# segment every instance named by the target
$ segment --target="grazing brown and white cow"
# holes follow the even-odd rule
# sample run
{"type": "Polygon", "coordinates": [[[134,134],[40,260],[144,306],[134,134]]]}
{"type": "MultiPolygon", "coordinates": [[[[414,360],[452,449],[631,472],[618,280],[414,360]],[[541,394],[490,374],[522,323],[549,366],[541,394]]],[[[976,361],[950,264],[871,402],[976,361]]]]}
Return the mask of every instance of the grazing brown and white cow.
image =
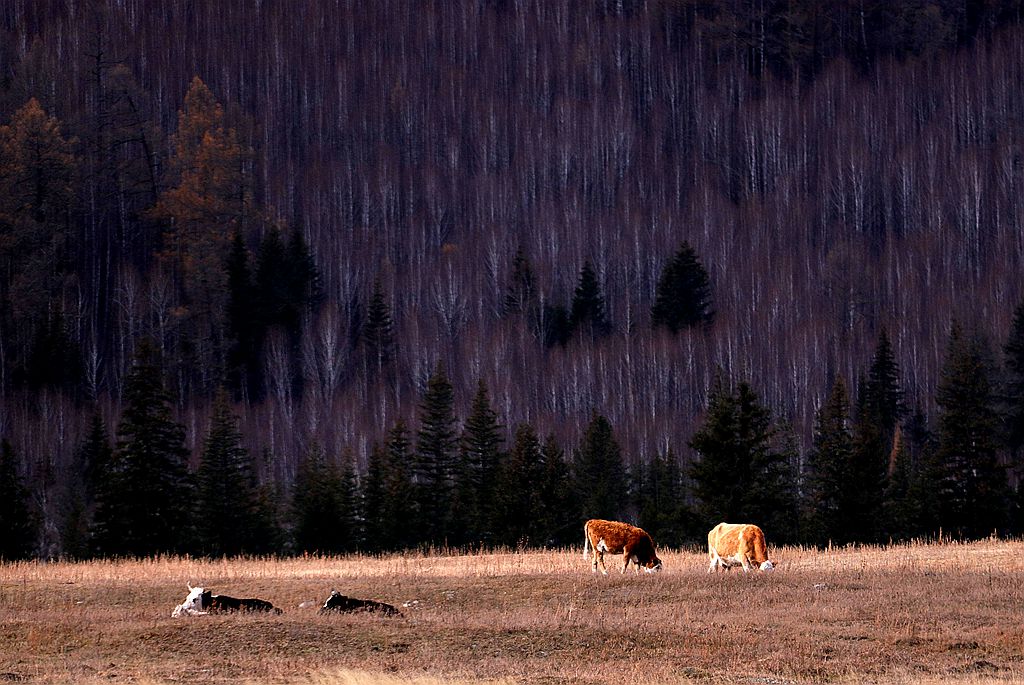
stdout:
{"type": "Polygon", "coordinates": [[[653,540],[647,532],[640,528],[621,522],[592,519],[587,521],[584,528],[585,538],[583,556],[587,558],[589,549],[593,548],[595,554],[592,569],[595,574],[600,563],[603,575],[608,575],[604,562],[604,553],[623,554],[624,562],[621,573],[625,572],[632,561],[638,574],[642,567],[646,573],[653,573],[662,570],[662,562],[656,555],[653,540]]]}
{"type": "Polygon", "coordinates": [[[731,524],[723,522],[714,527],[708,534],[708,551],[710,560],[708,573],[722,569],[728,570],[734,566],[742,566],[744,572],[748,572],[754,564],[760,571],[771,571],[774,567],[773,562],[768,559],[763,531],[758,526],[751,524],[731,524]]]}

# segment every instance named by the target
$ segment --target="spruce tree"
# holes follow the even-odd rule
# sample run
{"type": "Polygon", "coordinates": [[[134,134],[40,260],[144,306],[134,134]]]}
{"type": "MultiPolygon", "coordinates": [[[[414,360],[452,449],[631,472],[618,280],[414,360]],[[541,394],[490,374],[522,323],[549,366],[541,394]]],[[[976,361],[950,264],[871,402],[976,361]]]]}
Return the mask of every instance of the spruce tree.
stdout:
{"type": "Polygon", "coordinates": [[[1024,301],[1016,309],[1007,341],[1003,349],[1005,361],[1005,382],[1003,396],[1004,433],[1007,447],[1009,452],[1011,468],[1015,469],[1018,477],[1017,491],[1012,508],[1012,530],[1017,534],[1024,533],[1024,301]]]}
{"type": "Polygon", "coordinates": [[[892,435],[886,431],[885,418],[870,396],[870,383],[861,382],[864,389],[859,397],[853,436],[853,453],[847,474],[847,484],[843,493],[846,501],[843,507],[847,537],[849,541],[870,542],[877,541],[881,532],[883,500],[891,451],[892,435]]]}
{"type": "Polygon", "coordinates": [[[986,345],[979,333],[969,337],[954,323],[938,388],[936,400],[940,408],[937,460],[942,475],[935,492],[940,506],[940,521],[945,531],[971,538],[987,535],[1008,523],[1008,489],[1006,471],[998,461],[997,444],[999,426],[986,345]]]}
{"type": "Polygon", "coordinates": [[[453,504],[453,483],[456,453],[458,441],[455,424],[453,388],[445,373],[443,366],[439,364],[428,381],[420,406],[413,479],[415,486],[419,521],[422,526],[423,541],[431,543],[445,543],[450,530],[453,504]]]}
{"type": "Polygon", "coordinates": [[[405,423],[399,420],[388,434],[386,445],[386,462],[384,484],[385,503],[383,517],[385,522],[384,537],[386,549],[411,549],[421,540],[418,536],[416,493],[413,482],[413,457],[409,432],[405,423]]]}
{"type": "Polygon", "coordinates": [[[594,411],[574,458],[574,477],[577,484],[584,519],[596,518],[615,519],[624,515],[623,502],[629,501],[627,475],[619,444],[615,437],[611,423],[603,416],[594,411]]]}
{"type": "Polygon", "coordinates": [[[511,275],[504,302],[504,313],[509,314],[516,313],[522,315],[528,315],[532,308],[536,306],[537,293],[535,279],[529,262],[520,247],[513,258],[511,275]]]}
{"type": "Polygon", "coordinates": [[[878,425],[886,442],[891,446],[893,435],[899,421],[906,413],[906,407],[904,403],[904,394],[901,388],[899,369],[887,331],[883,326],[880,332],[878,341],[873,357],[864,391],[864,409],[868,417],[878,425]]]}
{"type": "Polygon", "coordinates": [[[501,468],[496,496],[496,505],[498,509],[498,541],[503,544],[520,547],[543,544],[544,503],[541,497],[540,486],[544,478],[544,467],[542,451],[538,437],[530,424],[523,423],[516,426],[512,447],[501,468]]]}
{"type": "Polygon", "coordinates": [[[587,339],[594,340],[607,334],[611,331],[611,325],[606,316],[605,303],[596,274],[588,260],[582,267],[572,301],[570,317],[570,327],[572,331],[578,331],[587,339]]]}
{"type": "Polygon", "coordinates": [[[658,453],[646,464],[639,466],[637,470],[638,475],[637,498],[639,509],[639,525],[651,534],[655,539],[678,545],[694,534],[692,515],[687,508],[684,475],[677,458],[670,448],[666,453],[658,453]]]}
{"type": "Polygon", "coordinates": [[[658,282],[651,314],[653,328],[664,326],[674,334],[683,328],[710,325],[714,319],[714,312],[712,308],[712,291],[709,276],[689,243],[684,241],[679,250],[664,267],[658,282]]]}
{"type": "Polygon", "coordinates": [[[374,282],[366,320],[363,330],[363,339],[365,347],[366,359],[372,376],[379,378],[383,377],[385,372],[389,368],[395,354],[395,343],[392,318],[383,288],[378,277],[374,282]]]}
{"type": "Polygon", "coordinates": [[[0,560],[6,561],[30,558],[33,554],[36,541],[36,520],[29,505],[29,495],[17,472],[16,456],[12,447],[5,437],[0,442],[0,528],[4,532],[0,537],[0,560]]]}
{"type": "Polygon", "coordinates": [[[197,476],[198,483],[196,521],[199,551],[211,555],[236,555],[256,552],[269,534],[261,524],[258,496],[252,459],[247,449],[242,446],[237,417],[233,414],[225,393],[221,390],[216,397],[197,476]]]}
{"type": "Polygon", "coordinates": [[[74,558],[83,558],[91,554],[90,532],[95,514],[97,494],[102,476],[110,467],[113,457],[113,453],[106,427],[100,415],[97,411],[92,417],[86,435],[74,453],[73,468],[70,488],[66,496],[65,522],[62,533],[62,545],[65,555],[74,558]]]}
{"type": "Polygon", "coordinates": [[[256,302],[259,308],[258,320],[261,336],[271,327],[282,327],[290,333],[295,332],[289,327],[292,317],[289,299],[294,286],[291,278],[285,276],[289,271],[288,255],[278,227],[273,227],[262,237],[257,254],[254,284],[256,302]]]}
{"type": "Polygon", "coordinates": [[[328,460],[321,447],[313,445],[306,454],[297,471],[292,501],[293,533],[294,548],[297,552],[308,553],[333,554],[349,551],[350,538],[343,529],[347,515],[344,497],[346,486],[342,471],[337,465],[328,460]]]}
{"type": "Polygon", "coordinates": [[[707,417],[689,443],[700,457],[691,468],[691,477],[696,498],[705,522],[739,522],[758,521],[776,540],[785,539],[794,533],[795,505],[792,468],[793,446],[787,432],[774,425],[770,410],[764,407],[748,383],[740,382],[734,392],[729,392],[719,380],[711,392],[707,417]]]}
{"type": "Polygon", "coordinates": [[[287,268],[285,273],[290,309],[289,315],[294,319],[293,325],[297,328],[304,314],[315,309],[322,302],[323,294],[320,273],[310,248],[301,229],[297,227],[291,230],[286,249],[286,262],[287,268]]]}
{"type": "Polygon", "coordinates": [[[164,387],[155,349],[147,340],[139,345],[134,364],[127,377],[124,393],[124,408],[118,428],[114,458],[101,479],[94,539],[98,553],[105,555],[147,556],[162,553],[191,551],[192,529],[189,509],[194,488],[186,466],[187,450],[185,446],[183,427],[173,420],[169,395],[164,387]]]}
{"type": "Polygon", "coordinates": [[[546,349],[557,345],[565,347],[572,335],[572,329],[569,312],[563,305],[558,304],[552,305],[544,304],[542,310],[541,334],[546,349]]]}
{"type": "Polygon", "coordinates": [[[386,539],[387,531],[387,481],[388,455],[386,447],[376,442],[370,450],[362,493],[363,515],[363,526],[365,534],[365,550],[370,553],[377,553],[390,549],[390,541],[386,539]]]}
{"type": "Polygon", "coordinates": [[[853,439],[850,423],[850,404],[846,385],[841,376],[837,376],[825,404],[818,411],[814,431],[813,448],[808,456],[804,478],[804,497],[803,508],[805,519],[804,530],[811,540],[820,544],[830,540],[840,544],[848,541],[845,525],[844,490],[847,486],[847,472],[853,457],[853,439]]]}
{"type": "Polygon", "coordinates": [[[498,416],[491,406],[489,393],[485,382],[481,377],[462,431],[456,486],[456,499],[458,506],[459,520],[457,526],[463,533],[465,542],[487,542],[493,529],[492,524],[494,516],[492,504],[495,495],[496,479],[503,443],[498,416]]]}
{"type": "Polygon", "coordinates": [[[260,335],[259,312],[249,261],[249,256],[241,232],[235,231],[226,264],[228,294],[227,311],[227,331],[229,343],[227,367],[228,382],[237,398],[260,399],[262,392],[262,368],[260,350],[260,335]]]}
{"type": "Polygon", "coordinates": [[[572,472],[563,452],[554,435],[549,434],[542,445],[542,458],[544,466],[540,489],[541,511],[539,515],[542,542],[554,546],[568,545],[578,540],[579,535],[577,522],[579,517],[580,505],[572,478],[572,472]]]}

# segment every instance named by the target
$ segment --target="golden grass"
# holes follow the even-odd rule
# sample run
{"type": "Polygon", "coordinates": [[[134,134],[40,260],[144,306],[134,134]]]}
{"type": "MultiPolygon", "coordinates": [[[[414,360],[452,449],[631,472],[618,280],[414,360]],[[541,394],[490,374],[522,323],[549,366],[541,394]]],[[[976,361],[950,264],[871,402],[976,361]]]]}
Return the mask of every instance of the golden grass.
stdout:
{"type": "Polygon", "coordinates": [[[992,540],[966,544],[925,544],[823,551],[795,548],[772,550],[780,569],[770,574],[707,574],[704,554],[681,550],[658,550],[667,570],[659,575],[593,577],[579,550],[461,555],[204,560],[180,558],[79,563],[12,563],[0,565],[0,682],[85,683],[115,682],[274,683],[293,685],[425,685],[478,682],[539,683],[807,683],[811,682],[968,683],[1024,682],[1024,543],[992,540]],[[185,597],[187,582],[227,594],[267,598],[285,611],[279,616],[247,615],[170,618],[171,609],[185,597]],[[334,587],[347,594],[399,604],[415,601],[399,620],[369,615],[319,616],[316,609],[334,587]]]}

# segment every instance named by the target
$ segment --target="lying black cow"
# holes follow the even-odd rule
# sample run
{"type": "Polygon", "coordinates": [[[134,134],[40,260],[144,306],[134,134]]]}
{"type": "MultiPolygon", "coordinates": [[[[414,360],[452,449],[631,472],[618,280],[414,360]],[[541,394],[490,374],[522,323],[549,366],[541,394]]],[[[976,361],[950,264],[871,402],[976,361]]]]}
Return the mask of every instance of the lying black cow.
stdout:
{"type": "Polygon", "coordinates": [[[320,610],[320,614],[331,612],[355,612],[362,611],[380,613],[386,616],[402,616],[401,612],[392,605],[372,600],[366,600],[349,597],[341,594],[337,590],[332,590],[331,594],[320,610]]]}
{"type": "Polygon", "coordinates": [[[212,612],[246,612],[259,611],[280,614],[281,610],[275,607],[269,601],[252,598],[237,598],[224,595],[214,595],[211,590],[207,590],[201,587],[194,588],[188,586],[190,591],[185,601],[172,612],[172,617],[179,617],[185,615],[202,615],[212,612]]]}

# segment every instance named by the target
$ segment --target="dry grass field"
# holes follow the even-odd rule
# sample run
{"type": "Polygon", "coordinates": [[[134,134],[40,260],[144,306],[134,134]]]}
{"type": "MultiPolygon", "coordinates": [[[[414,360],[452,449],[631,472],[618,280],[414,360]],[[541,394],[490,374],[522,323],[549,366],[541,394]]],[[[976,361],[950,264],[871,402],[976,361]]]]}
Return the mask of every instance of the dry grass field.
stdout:
{"type": "Polygon", "coordinates": [[[788,548],[772,550],[780,569],[771,574],[705,574],[706,558],[697,552],[659,550],[666,569],[661,575],[592,575],[579,550],[501,554],[222,560],[171,558],[144,561],[0,564],[0,681],[58,683],[138,682],[143,683],[276,683],[302,685],[427,685],[476,682],[539,683],[803,683],[814,682],[959,683],[1024,682],[1024,543],[992,540],[969,544],[932,544],[822,551],[788,548]],[[171,609],[185,597],[188,582],[226,594],[267,598],[283,609],[282,615],[212,615],[171,619],[171,609]],[[408,605],[402,618],[361,615],[319,616],[316,609],[333,587],[352,596],[408,605]]]}

